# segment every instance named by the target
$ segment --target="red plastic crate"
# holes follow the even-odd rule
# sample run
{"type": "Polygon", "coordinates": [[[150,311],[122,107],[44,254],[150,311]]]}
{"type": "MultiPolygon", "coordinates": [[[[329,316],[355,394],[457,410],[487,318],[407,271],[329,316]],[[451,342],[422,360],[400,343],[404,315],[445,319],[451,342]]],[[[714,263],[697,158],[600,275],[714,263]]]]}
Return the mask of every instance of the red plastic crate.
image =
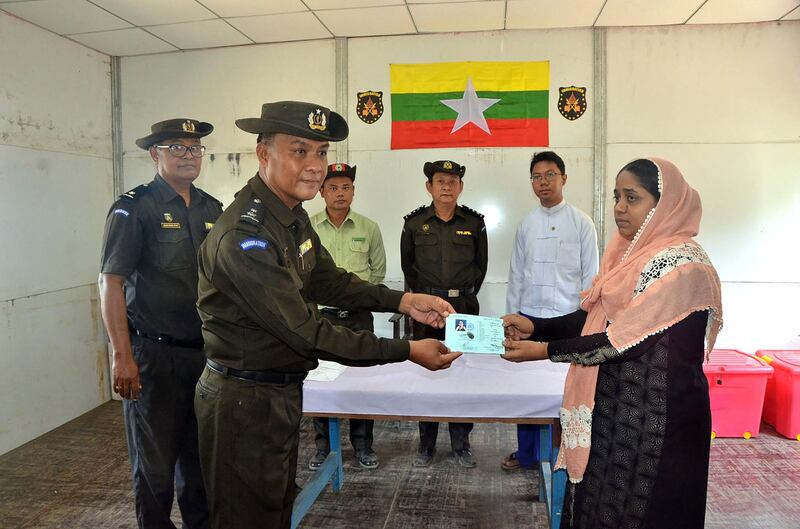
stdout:
{"type": "Polygon", "coordinates": [[[755,354],[768,363],[774,370],[774,374],[767,385],[763,411],[764,422],[774,426],[777,432],[785,437],[800,440],[800,350],[759,350],[755,354]]]}
{"type": "Polygon", "coordinates": [[[704,363],[703,368],[708,381],[712,421],[712,437],[742,437],[746,439],[757,436],[759,431],[767,381],[773,374],[773,368],[761,359],[737,350],[721,349],[711,351],[709,362],[704,363]]]}

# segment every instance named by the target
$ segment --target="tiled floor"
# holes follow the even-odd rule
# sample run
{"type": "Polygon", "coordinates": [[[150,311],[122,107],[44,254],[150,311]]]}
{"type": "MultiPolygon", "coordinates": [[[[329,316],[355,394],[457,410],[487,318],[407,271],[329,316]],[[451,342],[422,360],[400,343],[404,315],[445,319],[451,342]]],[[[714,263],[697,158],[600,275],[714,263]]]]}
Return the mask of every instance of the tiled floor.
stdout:
{"type": "MultiPolygon", "coordinates": [[[[340,493],[324,492],[304,521],[302,528],[414,529],[497,528],[546,528],[547,519],[543,504],[535,502],[537,473],[533,471],[505,472],[498,467],[500,459],[516,441],[513,425],[477,424],[471,437],[473,450],[479,461],[477,469],[463,469],[450,463],[446,426],[440,430],[439,451],[432,466],[423,470],[410,467],[417,438],[415,422],[377,422],[375,429],[375,447],[381,459],[381,468],[370,472],[354,468],[351,450],[345,441],[345,487],[340,493]]],[[[0,457],[0,528],[134,529],[135,523],[120,405],[112,401],[22,447],[0,457]]],[[[800,525],[800,442],[781,438],[765,425],[759,438],[749,439],[718,439],[713,442],[706,527],[716,529],[797,529],[800,525]]],[[[301,464],[313,453],[311,421],[304,419],[301,434],[301,464]]],[[[311,474],[301,465],[298,478],[301,484],[311,474]]],[[[176,508],[174,519],[179,520],[176,508]]]]}

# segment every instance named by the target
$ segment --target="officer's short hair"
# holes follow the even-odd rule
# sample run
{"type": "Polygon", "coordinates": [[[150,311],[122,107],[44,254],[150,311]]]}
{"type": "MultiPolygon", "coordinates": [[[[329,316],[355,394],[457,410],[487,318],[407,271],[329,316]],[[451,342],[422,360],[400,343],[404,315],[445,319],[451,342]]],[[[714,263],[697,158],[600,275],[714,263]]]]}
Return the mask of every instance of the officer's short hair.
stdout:
{"type": "Polygon", "coordinates": [[[273,141],[276,133],[259,133],[257,137],[257,143],[272,144],[273,141]]]}

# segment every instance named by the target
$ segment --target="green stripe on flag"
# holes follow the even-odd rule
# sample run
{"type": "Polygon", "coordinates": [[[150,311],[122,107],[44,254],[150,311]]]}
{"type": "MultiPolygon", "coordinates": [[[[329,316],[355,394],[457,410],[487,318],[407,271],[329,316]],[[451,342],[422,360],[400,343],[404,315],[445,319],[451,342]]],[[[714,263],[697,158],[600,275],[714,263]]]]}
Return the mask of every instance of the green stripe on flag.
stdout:
{"type": "MultiPolygon", "coordinates": [[[[483,112],[486,119],[531,119],[548,117],[548,99],[549,91],[478,91],[477,96],[483,98],[501,99],[501,100],[483,112]]],[[[451,92],[449,93],[423,93],[419,94],[403,93],[391,95],[393,121],[411,121],[452,120],[458,115],[455,111],[440,102],[446,99],[461,99],[465,96],[463,92],[451,92]]]]}

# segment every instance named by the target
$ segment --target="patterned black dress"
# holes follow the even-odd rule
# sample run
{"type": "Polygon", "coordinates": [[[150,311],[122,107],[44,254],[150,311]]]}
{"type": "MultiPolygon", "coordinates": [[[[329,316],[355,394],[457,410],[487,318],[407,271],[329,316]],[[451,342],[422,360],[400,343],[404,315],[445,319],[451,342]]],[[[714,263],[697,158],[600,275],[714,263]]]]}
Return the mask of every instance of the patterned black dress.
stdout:
{"type": "Polygon", "coordinates": [[[530,339],[549,342],[548,353],[552,361],[599,365],[599,370],[592,421],[590,458],[583,480],[575,486],[568,481],[561,527],[572,529],[654,529],[665,528],[702,529],[704,524],[710,444],[711,422],[707,379],[703,373],[704,343],[708,311],[695,312],[671,327],[622,352],[612,347],[605,333],[562,339],[557,337],[580,334],[586,314],[579,311],[559,318],[534,319],[535,334],[530,339]]]}

